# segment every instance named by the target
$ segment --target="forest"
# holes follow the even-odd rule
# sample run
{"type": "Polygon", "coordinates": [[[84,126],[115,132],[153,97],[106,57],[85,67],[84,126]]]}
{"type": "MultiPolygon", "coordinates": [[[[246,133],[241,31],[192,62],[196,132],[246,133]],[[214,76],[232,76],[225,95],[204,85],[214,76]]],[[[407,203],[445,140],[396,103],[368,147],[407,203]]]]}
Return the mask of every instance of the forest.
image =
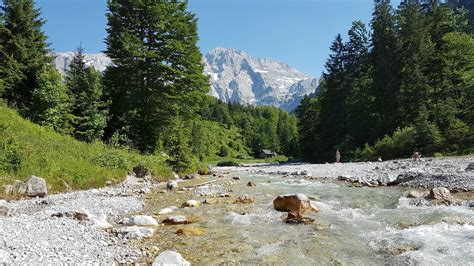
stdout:
{"type": "Polygon", "coordinates": [[[474,152],[474,45],[472,20],[470,24],[468,13],[460,1],[450,1],[444,4],[439,1],[428,1],[410,0],[404,1],[395,9],[388,0],[380,0],[375,3],[372,20],[368,26],[356,20],[345,36],[337,35],[330,48],[331,52],[325,66],[319,93],[316,97],[306,97],[300,104],[297,111],[301,155],[306,161],[320,162],[333,161],[336,149],[340,150],[343,161],[407,158],[416,151],[425,156],[436,156],[466,154],[474,152]]]}
{"type": "Polygon", "coordinates": [[[165,156],[169,165],[177,172],[190,171],[204,163],[225,158],[251,159],[259,154],[264,147],[289,156],[296,156],[298,151],[297,118],[275,107],[259,107],[245,106],[234,103],[223,103],[207,95],[209,90],[209,77],[203,73],[202,56],[198,46],[197,17],[187,10],[187,2],[161,1],[108,1],[106,49],[104,53],[114,61],[102,74],[86,64],[83,46],[78,48],[64,78],[52,64],[54,56],[42,27],[46,22],[33,0],[18,1],[4,0],[0,13],[0,94],[3,101],[25,118],[37,124],[86,143],[102,142],[113,148],[121,148],[149,155],[157,154],[165,156]]]}

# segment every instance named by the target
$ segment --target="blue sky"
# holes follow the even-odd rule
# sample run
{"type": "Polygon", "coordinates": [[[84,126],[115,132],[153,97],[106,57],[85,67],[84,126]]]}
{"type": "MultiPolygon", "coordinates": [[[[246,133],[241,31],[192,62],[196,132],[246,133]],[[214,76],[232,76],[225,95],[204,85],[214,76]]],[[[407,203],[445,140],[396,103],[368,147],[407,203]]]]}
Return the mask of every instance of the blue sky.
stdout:
{"type": "MultiPolygon", "coordinates": [[[[189,9],[199,17],[200,50],[205,53],[215,47],[235,48],[242,50],[255,57],[264,57],[284,62],[304,72],[314,76],[319,76],[324,68],[324,63],[328,56],[330,44],[337,33],[345,34],[354,20],[370,21],[373,5],[373,0],[189,0],[189,9]]],[[[96,53],[104,50],[105,46],[103,41],[106,35],[106,0],[36,0],[37,5],[42,9],[43,16],[47,21],[44,29],[54,50],[58,52],[73,51],[81,43],[88,53],[96,53]]]]}

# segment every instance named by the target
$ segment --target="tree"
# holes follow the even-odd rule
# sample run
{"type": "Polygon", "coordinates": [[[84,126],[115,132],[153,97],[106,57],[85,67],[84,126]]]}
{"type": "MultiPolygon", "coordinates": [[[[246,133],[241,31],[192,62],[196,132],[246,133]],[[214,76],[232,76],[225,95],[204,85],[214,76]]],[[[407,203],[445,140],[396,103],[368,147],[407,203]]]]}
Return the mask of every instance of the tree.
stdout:
{"type": "Polygon", "coordinates": [[[71,129],[70,122],[71,118],[69,113],[70,101],[66,88],[62,82],[60,74],[53,65],[46,65],[37,75],[37,86],[32,94],[32,101],[31,112],[35,114],[31,118],[33,121],[41,125],[49,127],[60,133],[70,133],[71,129]]]}
{"type": "Polygon", "coordinates": [[[396,22],[392,7],[389,0],[380,0],[376,2],[371,23],[373,31],[371,40],[372,44],[371,59],[373,70],[373,83],[375,95],[375,109],[377,113],[377,117],[376,121],[377,127],[377,135],[380,136],[393,132],[397,127],[397,100],[400,84],[399,66],[400,62],[398,55],[400,50],[398,34],[396,26],[396,22]]]}
{"type": "Polygon", "coordinates": [[[108,25],[106,42],[107,46],[106,54],[113,60],[114,64],[108,68],[105,74],[106,95],[111,101],[110,113],[111,121],[106,129],[109,137],[114,131],[129,127],[128,136],[136,145],[138,149],[144,152],[153,152],[156,148],[160,137],[160,133],[166,129],[171,118],[175,115],[172,110],[175,105],[180,106],[180,116],[185,121],[191,119],[199,108],[203,98],[208,91],[208,77],[203,74],[202,56],[197,45],[197,19],[194,14],[186,11],[187,2],[153,1],[131,1],[109,0],[108,5],[108,25]]]}
{"type": "Polygon", "coordinates": [[[176,112],[175,116],[171,118],[169,122],[169,126],[164,133],[164,144],[167,152],[170,157],[168,161],[173,168],[174,171],[178,172],[182,172],[189,168],[193,160],[191,154],[191,150],[189,146],[189,133],[182,120],[179,114],[179,110],[175,108],[176,112]]]}
{"type": "Polygon", "coordinates": [[[34,7],[34,0],[3,0],[3,5],[1,8],[3,15],[3,29],[1,29],[0,47],[2,47],[0,55],[1,59],[0,64],[0,79],[4,80],[4,89],[3,96],[11,106],[16,106],[24,116],[32,116],[31,108],[34,103],[32,102],[33,90],[38,87],[37,77],[39,77],[38,73],[43,70],[44,66],[51,63],[52,59],[49,55],[48,45],[46,41],[47,38],[41,28],[44,24],[44,20],[40,18],[40,11],[34,7]]]}
{"type": "Polygon", "coordinates": [[[96,140],[100,140],[103,134],[107,119],[107,114],[106,105],[102,100],[102,91],[101,76],[99,72],[93,68],[86,66],[83,50],[82,48],[78,48],[66,73],[66,85],[70,95],[72,103],[71,112],[74,118],[73,123],[74,128],[72,134],[76,139],[89,142],[96,140]]]}

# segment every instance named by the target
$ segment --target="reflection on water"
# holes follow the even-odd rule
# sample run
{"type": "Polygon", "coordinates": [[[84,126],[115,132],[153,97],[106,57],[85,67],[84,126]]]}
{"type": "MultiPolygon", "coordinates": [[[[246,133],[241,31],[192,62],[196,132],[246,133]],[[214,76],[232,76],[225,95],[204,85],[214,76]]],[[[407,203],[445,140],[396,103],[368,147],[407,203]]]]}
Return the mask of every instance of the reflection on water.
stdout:
{"type": "Polygon", "coordinates": [[[190,216],[199,221],[192,225],[159,227],[155,236],[147,245],[157,246],[161,251],[171,249],[180,252],[187,260],[200,265],[228,263],[249,264],[288,264],[292,265],[337,264],[360,265],[396,263],[401,264],[448,264],[465,265],[474,262],[474,211],[466,207],[414,207],[408,204],[408,199],[404,198],[405,189],[389,187],[369,188],[355,188],[310,180],[285,178],[261,175],[250,175],[234,173],[241,176],[242,180],[227,185],[210,185],[193,192],[156,194],[144,211],[155,212],[162,208],[180,204],[189,199],[202,200],[210,197],[205,192],[210,190],[214,193],[229,192],[235,197],[244,194],[248,194],[255,198],[255,205],[232,204],[232,198],[217,204],[206,204],[194,209],[179,209],[175,213],[190,216]],[[273,210],[272,201],[278,194],[301,193],[316,199],[314,204],[320,209],[320,213],[307,215],[317,220],[314,225],[290,225],[282,222],[285,214],[273,210]],[[175,234],[176,230],[185,226],[200,227],[205,233],[201,236],[179,236],[175,234]],[[256,183],[257,187],[247,187],[246,183],[250,180],[256,183]]]}

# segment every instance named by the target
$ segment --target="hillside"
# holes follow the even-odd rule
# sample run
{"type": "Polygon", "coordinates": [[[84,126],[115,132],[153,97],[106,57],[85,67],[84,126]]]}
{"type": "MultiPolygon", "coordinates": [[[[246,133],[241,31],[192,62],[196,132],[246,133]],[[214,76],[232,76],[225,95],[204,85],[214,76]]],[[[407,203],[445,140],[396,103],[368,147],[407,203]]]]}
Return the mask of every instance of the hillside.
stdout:
{"type": "Polygon", "coordinates": [[[81,189],[104,186],[107,181],[117,182],[122,180],[133,167],[140,164],[149,168],[153,175],[158,178],[170,176],[172,172],[164,165],[163,158],[156,156],[144,156],[121,149],[110,148],[100,143],[89,144],[77,141],[71,137],[60,135],[52,130],[32,123],[20,117],[16,112],[0,103],[0,187],[6,184],[12,184],[17,180],[25,181],[30,175],[34,175],[45,178],[52,191],[64,191],[68,189],[81,189]]]}

